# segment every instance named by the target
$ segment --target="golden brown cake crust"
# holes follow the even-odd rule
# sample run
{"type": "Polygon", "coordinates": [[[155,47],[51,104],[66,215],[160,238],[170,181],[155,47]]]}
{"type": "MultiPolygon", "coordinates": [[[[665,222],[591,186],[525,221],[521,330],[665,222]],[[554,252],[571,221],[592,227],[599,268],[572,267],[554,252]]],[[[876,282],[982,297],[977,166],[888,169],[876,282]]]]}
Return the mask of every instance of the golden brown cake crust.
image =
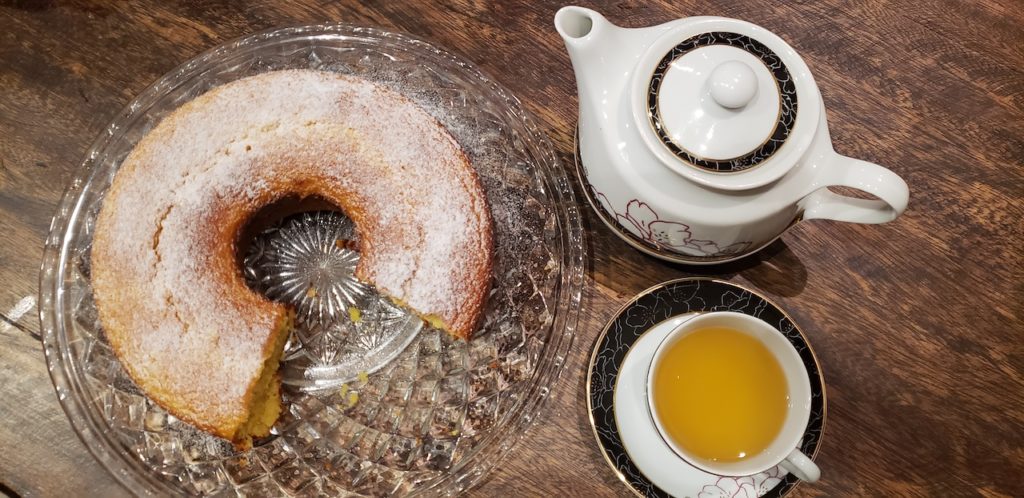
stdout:
{"type": "Polygon", "coordinates": [[[141,140],[118,171],[98,217],[92,252],[92,281],[101,323],[111,345],[130,375],[151,398],[179,418],[236,443],[238,430],[246,420],[254,386],[285,327],[288,310],[247,288],[241,275],[236,248],[241,230],[259,209],[287,195],[319,196],[341,207],[359,228],[361,257],[356,275],[422,315],[438,318],[453,335],[468,339],[476,326],[490,285],[492,258],[491,220],[480,182],[457,143],[431,115],[403,96],[361,79],[308,70],[266,73],[220,86],[177,109],[141,140]]]}

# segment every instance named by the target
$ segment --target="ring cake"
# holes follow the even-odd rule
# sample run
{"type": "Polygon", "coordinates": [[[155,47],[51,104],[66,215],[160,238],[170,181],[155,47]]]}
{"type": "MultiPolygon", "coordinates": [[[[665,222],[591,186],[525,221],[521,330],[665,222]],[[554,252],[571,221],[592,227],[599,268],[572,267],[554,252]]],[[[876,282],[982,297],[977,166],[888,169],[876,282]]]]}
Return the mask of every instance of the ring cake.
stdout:
{"type": "Polygon", "coordinates": [[[492,257],[491,220],[479,179],[453,137],[426,111],[402,95],[362,79],[311,70],[290,70],[260,74],[217,87],[172,112],[141,140],[117,172],[98,216],[92,250],[92,281],[101,324],[114,351],[132,378],[150,398],[179,418],[246,449],[253,438],[266,435],[280,412],[280,380],[275,372],[291,326],[291,311],[246,287],[237,252],[241,232],[256,211],[285,197],[320,197],[340,207],[356,224],[360,235],[357,277],[453,336],[468,339],[474,330],[490,285],[492,257]]]}

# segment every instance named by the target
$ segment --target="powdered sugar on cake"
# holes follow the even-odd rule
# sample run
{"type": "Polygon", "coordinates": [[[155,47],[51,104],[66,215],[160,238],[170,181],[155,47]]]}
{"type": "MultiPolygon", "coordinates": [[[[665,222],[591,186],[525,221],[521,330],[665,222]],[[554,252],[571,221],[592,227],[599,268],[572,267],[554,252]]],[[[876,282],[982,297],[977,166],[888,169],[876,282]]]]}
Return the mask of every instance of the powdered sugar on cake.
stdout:
{"type": "Polygon", "coordinates": [[[280,71],[243,79],[215,89],[178,109],[145,137],[126,160],[109,193],[99,219],[94,247],[94,286],[105,328],[134,377],[158,380],[195,404],[197,414],[228,419],[236,415],[254,372],[260,371],[267,335],[280,317],[279,308],[244,287],[234,249],[216,246],[236,236],[239,220],[290,191],[303,195],[322,195],[341,206],[359,227],[363,254],[358,276],[420,313],[440,316],[453,330],[470,332],[489,282],[491,241],[489,216],[479,182],[456,142],[428,113],[401,95],[361,79],[314,71],[280,71]]]}

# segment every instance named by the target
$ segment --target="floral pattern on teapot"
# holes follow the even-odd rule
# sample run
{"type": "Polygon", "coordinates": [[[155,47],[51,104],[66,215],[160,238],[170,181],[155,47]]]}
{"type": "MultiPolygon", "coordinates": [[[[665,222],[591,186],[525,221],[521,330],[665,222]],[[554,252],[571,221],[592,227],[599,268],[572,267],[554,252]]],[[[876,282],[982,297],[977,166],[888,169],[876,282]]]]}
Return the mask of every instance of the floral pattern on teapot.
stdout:
{"type": "Polygon", "coordinates": [[[604,209],[615,216],[617,223],[643,240],[659,249],[666,249],[678,252],[685,250],[695,251],[707,257],[716,257],[743,254],[753,243],[749,241],[738,242],[722,247],[714,241],[694,238],[690,226],[684,223],[664,220],[645,202],[638,199],[630,199],[623,213],[614,209],[605,195],[590,186],[592,190],[604,209]]]}

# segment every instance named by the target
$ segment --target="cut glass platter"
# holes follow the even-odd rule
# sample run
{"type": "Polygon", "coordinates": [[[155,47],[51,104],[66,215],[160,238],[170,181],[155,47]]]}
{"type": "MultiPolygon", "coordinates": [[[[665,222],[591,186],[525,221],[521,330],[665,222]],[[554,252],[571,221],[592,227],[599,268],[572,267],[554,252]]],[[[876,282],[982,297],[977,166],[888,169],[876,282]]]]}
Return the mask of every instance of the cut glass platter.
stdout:
{"type": "Polygon", "coordinates": [[[584,243],[579,212],[568,180],[549,143],[513,96],[465,61],[411,36],[346,25],[317,25],[268,31],[227,43],[194,58],[164,76],[131,102],[96,140],[61,201],[45,246],[40,285],[40,314],[46,358],[61,405],[87,448],[128,489],[137,495],[316,496],[407,494],[452,495],[471,487],[506,455],[538,414],[562,368],[576,327],[583,281],[584,243]],[[300,213],[278,220],[259,233],[241,256],[241,270],[253,288],[295,307],[298,325],[289,340],[282,365],[284,412],[270,434],[245,453],[180,421],[149,400],[128,377],[106,341],[91,292],[89,255],[95,220],[114,174],[134,145],[168,113],[216,86],[265,71],[308,68],[364,77],[408,96],[439,120],[458,141],[480,177],[494,221],[495,257],[492,286],[477,333],[471,341],[457,340],[409,315],[351,277],[359,252],[335,242],[359,237],[343,213],[324,211],[300,213]]]}

